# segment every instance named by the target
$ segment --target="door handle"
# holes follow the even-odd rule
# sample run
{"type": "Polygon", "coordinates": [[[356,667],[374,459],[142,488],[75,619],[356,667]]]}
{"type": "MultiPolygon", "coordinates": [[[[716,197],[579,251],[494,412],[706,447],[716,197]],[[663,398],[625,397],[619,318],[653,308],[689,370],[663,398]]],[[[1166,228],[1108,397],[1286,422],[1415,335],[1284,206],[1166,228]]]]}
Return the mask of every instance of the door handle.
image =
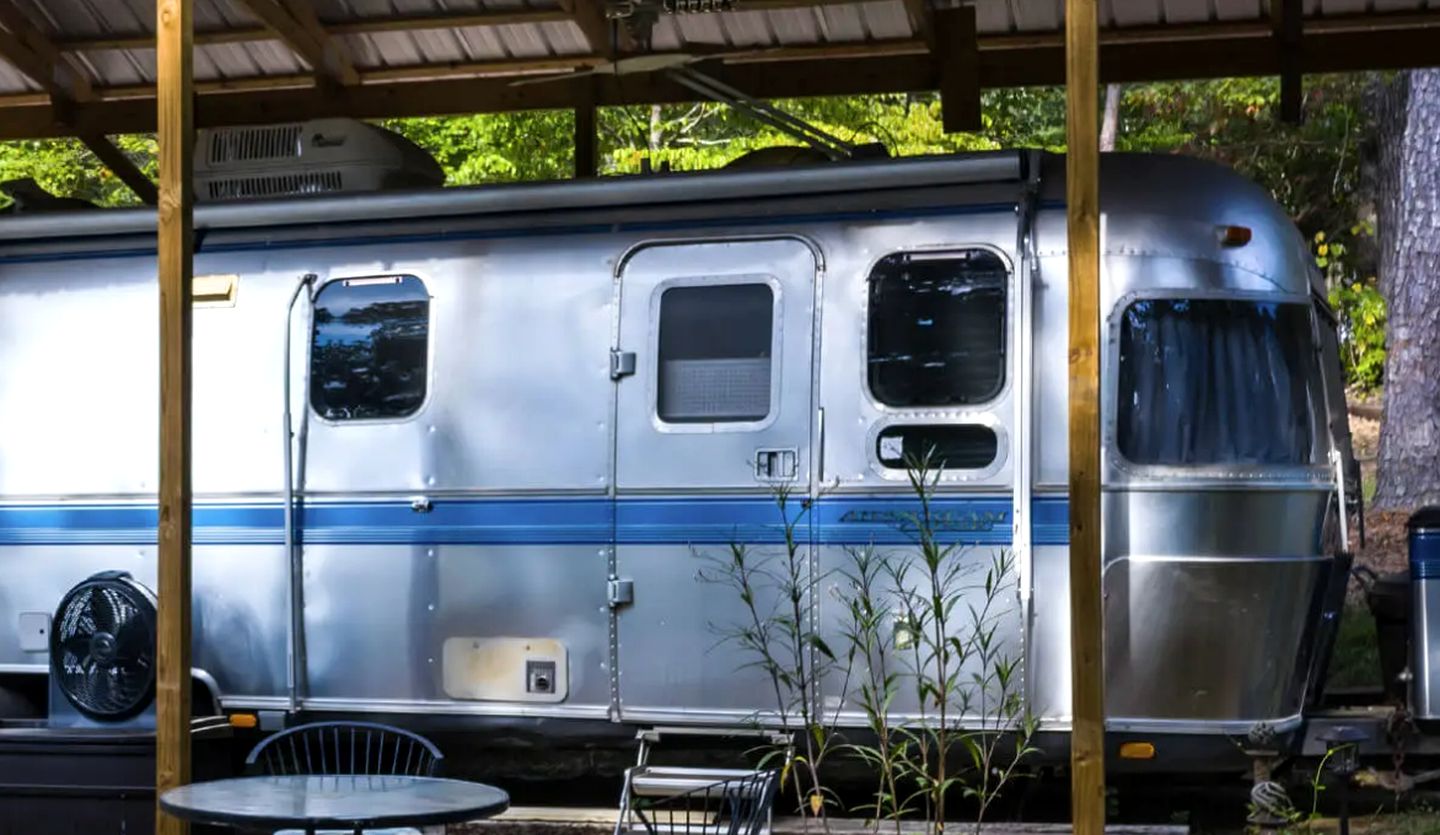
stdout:
{"type": "Polygon", "coordinates": [[[757,479],[763,481],[786,481],[795,479],[798,472],[798,450],[791,448],[786,449],[763,449],[757,450],[755,458],[755,474],[757,479]]]}

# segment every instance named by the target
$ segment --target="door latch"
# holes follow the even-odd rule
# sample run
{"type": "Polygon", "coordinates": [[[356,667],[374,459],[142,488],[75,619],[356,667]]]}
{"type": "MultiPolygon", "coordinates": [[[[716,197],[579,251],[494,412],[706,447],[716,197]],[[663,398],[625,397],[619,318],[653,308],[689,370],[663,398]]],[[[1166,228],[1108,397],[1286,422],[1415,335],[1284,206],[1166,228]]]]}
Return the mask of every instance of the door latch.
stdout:
{"type": "Polygon", "coordinates": [[[755,475],[758,480],[767,481],[784,481],[796,479],[798,472],[798,451],[794,449],[761,449],[756,452],[755,465],[755,475]]]}
{"type": "Polygon", "coordinates": [[[636,372],[636,352],[612,349],[610,357],[610,378],[617,381],[636,372]]]}
{"type": "Polygon", "coordinates": [[[609,606],[613,609],[625,605],[631,605],[634,600],[634,585],[633,580],[626,578],[613,578],[607,581],[607,597],[609,606]]]}

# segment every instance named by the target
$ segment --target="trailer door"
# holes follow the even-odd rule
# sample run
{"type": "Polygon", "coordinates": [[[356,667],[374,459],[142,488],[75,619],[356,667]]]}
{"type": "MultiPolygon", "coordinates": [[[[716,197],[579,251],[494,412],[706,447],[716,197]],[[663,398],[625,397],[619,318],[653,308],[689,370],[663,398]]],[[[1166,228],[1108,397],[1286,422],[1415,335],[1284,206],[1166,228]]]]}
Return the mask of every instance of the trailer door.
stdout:
{"type": "MultiPolygon", "coordinates": [[[[634,252],[621,270],[618,338],[611,369],[617,380],[616,448],[616,573],[622,585],[616,603],[618,698],[621,714],[628,719],[725,721],[773,707],[773,687],[744,652],[722,634],[745,615],[737,591],[725,582],[708,582],[707,562],[728,555],[732,544],[754,549],[756,557],[783,557],[786,523],[776,503],[776,491],[789,491],[792,519],[810,490],[813,428],[812,341],[817,260],[810,246],[794,238],[657,245],[634,252]]],[[[808,519],[796,532],[805,556],[809,553],[808,519]]]]}

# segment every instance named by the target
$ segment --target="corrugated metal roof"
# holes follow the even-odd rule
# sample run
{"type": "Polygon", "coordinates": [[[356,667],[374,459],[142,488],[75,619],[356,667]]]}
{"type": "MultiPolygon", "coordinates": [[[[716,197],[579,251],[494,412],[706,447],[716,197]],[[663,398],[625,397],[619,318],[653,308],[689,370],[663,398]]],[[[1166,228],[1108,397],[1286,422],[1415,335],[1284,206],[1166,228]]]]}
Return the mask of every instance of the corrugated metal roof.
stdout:
{"type": "MultiPolygon", "coordinates": [[[[342,31],[333,34],[358,72],[382,79],[425,74],[458,75],[562,69],[569,58],[580,66],[595,53],[578,24],[566,18],[556,0],[308,0],[322,24],[342,31]],[[498,12],[538,12],[543,19],[499,25],[418,26],[414,22],[384,30],[376,22],[432,15],[438,20],[498,12]]],[[[903,0],[844,3],[817,0],[754,0],[761,8],[746,9],[743,0],[730,12],[662,15],[651,33],[653,50],[752,50],[827,45],[899,44],[916,38],[903,0]]],[[[154,0],[12,0],[16,8],[41,32],[65,49],[64,56],[98,88],[131,88],[154,84],[154,51],[142,43],[153,32],[154,0]]],[[[256,79],[285,79],[298,84],[313,69],[280,38],[266,36],[263,24],[238,0],[195,0],[196,31],[195,80],[253,85],[256,79]]],[[[1101,0],[1101,29],[1112,29],[1268,20],[1268,0],[1101,0]]],[[[976,0],[977,23],[982,36],[1015,33],[1059,33],[1063,19],[1063,0],[976,0]]],[[[1376,12],[1440,10],[1440,0],[1302,0],[1310,17],[1376,12]]],[[[0,94],[40,93],[40,86],[8,64],[0,62],[0,94]]]]}

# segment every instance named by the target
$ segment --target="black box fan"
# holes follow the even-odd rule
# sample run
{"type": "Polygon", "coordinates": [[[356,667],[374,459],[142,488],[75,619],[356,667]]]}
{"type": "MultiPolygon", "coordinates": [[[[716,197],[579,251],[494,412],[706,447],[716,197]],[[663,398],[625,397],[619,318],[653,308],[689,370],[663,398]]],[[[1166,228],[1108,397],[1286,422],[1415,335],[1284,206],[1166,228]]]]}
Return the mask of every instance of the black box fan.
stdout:
{"type": "Polygon", "coordinates": [[[50,726],[119,727],[154,727],[156,619],[156,596],[124,570],[97,573],[69,590],[60,602],[53,619],[50,638],[50,726]]]}

